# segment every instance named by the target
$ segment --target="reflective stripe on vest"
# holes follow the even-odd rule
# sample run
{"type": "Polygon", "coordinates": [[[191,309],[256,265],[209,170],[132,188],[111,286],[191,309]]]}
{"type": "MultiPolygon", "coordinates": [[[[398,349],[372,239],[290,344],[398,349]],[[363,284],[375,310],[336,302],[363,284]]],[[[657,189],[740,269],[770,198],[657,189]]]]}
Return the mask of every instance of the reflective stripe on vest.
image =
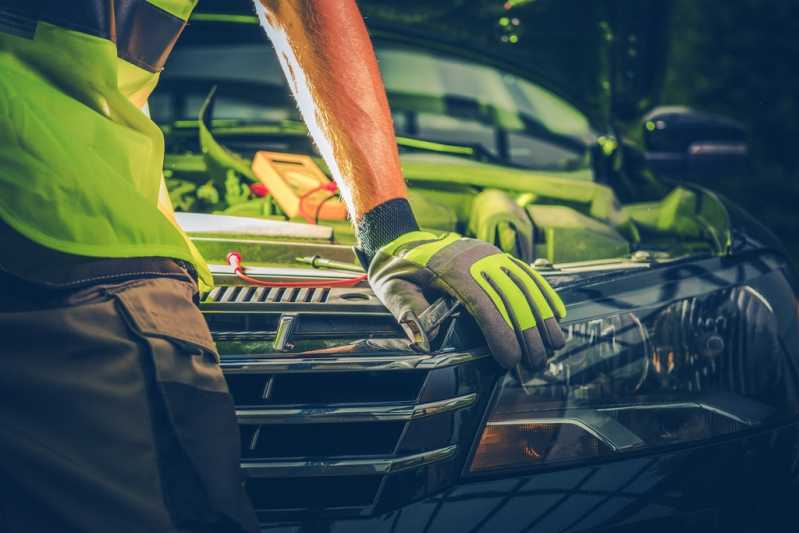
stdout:
{"type": "MultiPolygon", "coordinates": [[[[118,57],[151,72],[157,72],[163,69],[165,62],[186,24],[185,20],[147,0],[0,0],[0,30],[32,38],[37,21],[44,21],[62,27],[110,40],[116,44],[118,57]]],[[[187,4],[192,7],[195,2],[188,0],[187,4]]]]}

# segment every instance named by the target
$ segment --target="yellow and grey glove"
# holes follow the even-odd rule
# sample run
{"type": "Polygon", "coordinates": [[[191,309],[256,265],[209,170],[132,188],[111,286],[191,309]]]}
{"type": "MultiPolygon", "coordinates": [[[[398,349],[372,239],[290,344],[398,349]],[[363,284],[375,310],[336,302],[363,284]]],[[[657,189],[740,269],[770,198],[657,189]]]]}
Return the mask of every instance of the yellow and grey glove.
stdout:
{"type": "Polygon", "coordinates": [[[409,231],[379,248],[369,264],[369,281],[376,294],[397,319],[417,345],[429,348],[429,342],[420,317],[430,306],[428,298],[433,292],[445,293],[462,303],[478,324],[495,359],[505,368],[513,368],[522,361],[534,369],[541,368],[550,352],[564,347],[564,338],[558,323],[566,314],[564,303],[545,279],[528,265],[483,241],[465,238],[453,233],[441,235],[420,231],[409,231]]]}

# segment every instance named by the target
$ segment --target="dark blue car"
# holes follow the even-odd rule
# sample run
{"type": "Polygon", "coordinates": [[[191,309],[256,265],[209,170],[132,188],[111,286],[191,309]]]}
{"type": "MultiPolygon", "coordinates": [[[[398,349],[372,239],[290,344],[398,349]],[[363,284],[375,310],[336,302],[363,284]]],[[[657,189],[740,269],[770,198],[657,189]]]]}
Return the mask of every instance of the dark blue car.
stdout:
{"type": "Polygon", "coordinates": [[[268,152],[271,163],[302,154],[321,167],[249,1],[203,1],[171,58],[149,107],[167,138],[166,179],[181,222],[211,263],[218,286],[202,298],[202,308],[220,349],[240,424],[243,474],[265,532],[355,532],[792,531],[799,486],[799,325],[796,277],[779,242],[748,214],[701,185],[703,177],[745,171],[746,133],[732,121],[679,108],[654,108],[665,55],[665,3],[653,1],[507,0],[361,1],[388,90],[412,204],[422,227],[435,231],[456,231],[490,241],[534,265],[555,286],[567,304],[566,348],[552,354],[543,372],[502,371],[487,352],[471,318],[444,300],[434,353],[417,353],[367,286],[325,289],[253,287],[235,278],[223,259],[231,249],[243,253],[250,276],[277,281],[350,276],[359,268],[351,249],[352,231],[345,220],[289,220],[281,200],[263,189],[250,163],[257,152],[268,152]]]}

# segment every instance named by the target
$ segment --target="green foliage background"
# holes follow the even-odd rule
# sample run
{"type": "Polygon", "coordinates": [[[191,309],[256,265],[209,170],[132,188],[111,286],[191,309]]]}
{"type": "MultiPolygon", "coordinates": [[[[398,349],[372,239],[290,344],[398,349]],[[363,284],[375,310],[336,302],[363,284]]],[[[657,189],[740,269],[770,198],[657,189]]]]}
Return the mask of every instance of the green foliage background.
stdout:
{"type": "Polygon", "coordinates": [[[749,127],[753,170],[705,185],[724,194],[744,207],[775,231],[791,252],[795,264],[799,264],[799,124],[799,0],[672,0],[675,8],[672,13],[670,54],[661,102],[665,104],[681,104],[739,119],[749,127]]]}

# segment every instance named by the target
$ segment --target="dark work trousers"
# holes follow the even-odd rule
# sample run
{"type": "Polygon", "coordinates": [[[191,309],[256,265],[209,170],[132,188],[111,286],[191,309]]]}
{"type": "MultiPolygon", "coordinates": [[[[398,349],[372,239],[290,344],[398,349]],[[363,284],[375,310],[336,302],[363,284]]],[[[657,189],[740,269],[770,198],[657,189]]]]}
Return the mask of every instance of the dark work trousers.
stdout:
{"type": "Polygon", "coordinates": [[[127,280],[69,290],[45,289],[0,272],[0,504],[0,531],[19,532],[257,532],[256,518],[243,487],[239,463],[239,435],[232,401],[218,362],[218,355],[202,315],[192,301],[196,288],[191,279],[152,278],[127,280]]]}

